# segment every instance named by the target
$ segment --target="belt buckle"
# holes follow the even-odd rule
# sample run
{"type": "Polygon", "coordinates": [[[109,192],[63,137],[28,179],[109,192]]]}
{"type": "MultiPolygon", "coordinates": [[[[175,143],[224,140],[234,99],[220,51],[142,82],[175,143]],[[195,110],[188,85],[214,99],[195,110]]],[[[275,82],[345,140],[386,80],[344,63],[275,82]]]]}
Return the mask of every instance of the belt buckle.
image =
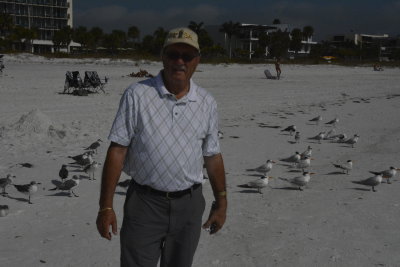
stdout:
{"type": "Polygon", "coordinates": [[[173,200],[173,198],[168,195],[172,192],[166,192],[166,198],[169,200],[173,200]]]}

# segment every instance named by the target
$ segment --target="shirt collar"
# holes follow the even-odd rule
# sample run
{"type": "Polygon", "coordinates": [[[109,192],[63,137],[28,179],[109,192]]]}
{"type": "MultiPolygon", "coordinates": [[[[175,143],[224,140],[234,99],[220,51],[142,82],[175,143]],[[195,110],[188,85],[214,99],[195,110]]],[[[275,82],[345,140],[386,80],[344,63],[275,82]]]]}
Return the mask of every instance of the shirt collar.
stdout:
{"type": "MultiPolygon", "coordinates": [[[[161,97],[169,96],[173,96],[173,94],[168,91],[165,86],[164,83],[162,76],[162,72],[161,70],[155,78],[156,80],[156,88],[158,91],[161,97]]],[[[185,101],[186,103],[186,99],[189,101],[194,102],[198,100],[198,96],[197,91],[198,86],[194,83],[192,79],[190,79],[190,86],[188,94],[186,94],[182,99],[181,97],[180,101],[185,101]]]]}

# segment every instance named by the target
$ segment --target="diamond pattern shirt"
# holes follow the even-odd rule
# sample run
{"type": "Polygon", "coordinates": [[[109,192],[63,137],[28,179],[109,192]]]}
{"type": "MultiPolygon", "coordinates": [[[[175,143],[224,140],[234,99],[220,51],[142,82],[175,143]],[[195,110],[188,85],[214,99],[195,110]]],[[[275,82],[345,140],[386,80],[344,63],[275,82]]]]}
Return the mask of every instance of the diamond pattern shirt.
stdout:
{"type": "Polygon", "coordinates": [[[218,138],[218,118],[216,101],[206,90],[198,86],[191,80],[189,92],[179,100],[164,87],[161,71],[156,77],[131,85],[126,89],[120,101],[119,107],[108,138],[111,141],[129,147],[124,164],[123,171],[134,179],[137,183],[150,186],[155,189],[170,192],[187,189],[195,183],[201,183],[203,179],[203,156],[210,156],[220,153],[220,148],[218,138]]]}

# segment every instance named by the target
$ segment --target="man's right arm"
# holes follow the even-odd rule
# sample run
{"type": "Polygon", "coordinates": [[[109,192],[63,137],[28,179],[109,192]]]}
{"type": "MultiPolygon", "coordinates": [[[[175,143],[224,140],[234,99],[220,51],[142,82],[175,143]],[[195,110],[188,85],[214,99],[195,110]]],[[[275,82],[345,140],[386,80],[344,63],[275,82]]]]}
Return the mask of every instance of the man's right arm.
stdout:
{"type": "Polygon", "coordinates": [[[99,202],[100,207],[96,222],[98,230],[101,236],[111,241],[111,234],[109,230],[110,225],[115,236],[117,233],[117,222],[115,213],[113,209],[113,199],[117,183],[120,177],[122,170],[128,147],[117,144],[112,141],[108,149],[106,158],[103,169],[101,187],[100,201],[99,202]]]}

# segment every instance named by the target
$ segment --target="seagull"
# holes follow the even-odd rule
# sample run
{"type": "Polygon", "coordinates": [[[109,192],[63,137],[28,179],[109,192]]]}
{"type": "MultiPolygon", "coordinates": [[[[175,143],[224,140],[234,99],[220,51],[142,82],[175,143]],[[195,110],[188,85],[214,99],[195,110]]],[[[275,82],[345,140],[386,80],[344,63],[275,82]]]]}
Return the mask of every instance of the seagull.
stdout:
{"type": "Polygon", "coordinates": [[[127,179],[123,181],[117,183],[118,186],[123,188],[126,189],[128,188],[131,182],[131,179],[127,179]]]}
{"type": "Polygon", "coordinates": [[[304,169],[309,168],[311,164],[311,158],[309,156],[305,156],[305,157],[300,159],[300,161],[296,163],[295,168],[300,169],[304,172],[304,169]]]}
{"type": "Polygon", "coordinates": [[[8,215],[9,211],[9,206],[7,205],[0,205],[0,217],[4,217],[8,215]]]}
{"type": "Polygon", "coordinates": [[[247,183],[247,186],[251,188],[256,188],[261,195],[262,193],[261,189],[267,186],[268,184],[269,179],[273,178],[269,176],[262,176],[258,179],[254,180],[247,183]]]}
{"type": "Polygon", "coordinates": [[[75,175],[71,178],[73,179],[69,179],[63,182],[61,182],[58,180],[53,180],[52,183],[57,186],[56,187],[52,189],[48,189],[51,191],[57,190],[66,191],[68,190],[70,194],[69,196],[72,197],[73,194],[76,198],[77,197],[79,196],[75,194],[73,190],[77,187],[79,186],[79,177],[76,175],[75,175]]]}
{"type": "Polygon", "coordinates": [[[295,134],[294,139],[295,137],[295,142],[298,143],[300,142],[300,132],[297,131],[295,134]]]}
{"type": "Polygon", "coordinates": [[[81,154],[74,156],[68,156],[68,158],[71,158],[77,162],[81,161],[83,159],[88,157],[88,155],[93,155],[94,152],[90,150],[91,151],[87,151],[82,154],[81,154]]]}
{"type": "Polygon", "coordinates": [[[291,125],[282,130],[280,131],[283,132],[283,131],[290,132],[288,133],[292,136],[295,131],[296,133],[296,127],[295,125],[291,125]]]}
{"type": "Polygon", "coordinates": [[[82,166],[86,166],[92,163],[93,163],[93,161],[92,154],[90,153],[86,155],[81,156],[83,157],[75,161],[75,163],[82,166]]]}
{"type": "Polygon", "coordinates": [[[349,174],[349,171],[352,170],[353,166],[353,161],[351,160],[347,160],[346,163],[337,163],[339,164],[332,163],[334,167],[338,168],[343,170],[343,173],[349,174]]]}
{"type": "Polygon", "coordinates": [[[332,127],[335,127],[336,125],[339,121],[339,120],[337,117],[332,120],[324,124],[332,125],[332,127]]]}
{"type": "Polygon", "coordinates": [[[38,189],[37,185],[39,184],[41,184],[34,181],[33,181],[28,184],[19,185],[13,184],[16,189],[20,192],[29,196],[28,201],[29,204],[33,204],[31,201],[31,196],[35,193],[36,193],[38,189]]]}
{"type": "Polygon", "coordinates": [[[91,144],[91,145],[84,149],[87,150],[92,150],[96,152],[97,154],[97,149],[100,145],[100,141],[101,143],[102,141],[103,140],[99,139],[97,141],[91,144]]]}
{"type": "Polygon", "coordinates": [[[387,179],[387,183],[390,184],[390,178],[393,178],[397,173],[397,171],[400,171],[400,169],[396,168],[391,166],[388,170],[386,170],[379,172],[371,171],[369,172],[375,175],[382,175],[382,177],[387,179]]]}
{"type": "Polygon", "coordinates": [[[380,174],[378,174],[374,176],[366,179],[365,180],[357,181],[353,181],[353,183],[369,186],[371,186],[373,192],[376,192],[375,187],[381,183],[382,181],[382,175],[380,174]]]}
{"type": "Polygon", "coordinates": [[[321,117],[320,115],[316,117],[309,120],[311,122],[316,122],[316,125],[319,125],[319,122],[322,121],[322,115],[321,117]]]}
{"type": "Polygon", "coordinates": [[[349,144],[350,144],[353,149],[355,147],[353,146],[357,143],[360,136],[357,134],[356,133],[353,137],[348,139],[344,141],[344,143],[349,144]]]}
{"type": "Polygon", "coordinates": [[[59,172],[59,177],[60,177],[63,182],[64,180],[64,179],[68,178],[68,171],[66,167],[66,165],[62,165],[62,166],[59,172]]]}
{"type": "Polygon", "coordinates": [[[276,162],[268,159],[265,164],[262,165],[256,168],[252,169],[247,169],[247,171],[255,171],[261,173],[265,176],[266,176],[268,172],[272,169],[273,165],[273,163],[275,163],[276,162]]]}
{"type": "Polygon", "coordinates": [[[304,172],[303,173],[301,176],[299,176],[292,178],[285,178],[279,177],[279,179],[283,180],[292,184],[299,187],[299,190],[302,191],[303,189],[302,187],[306,186],[310,180],[311,176],[309,176],[316,173],[304,172]]]}
{"type": "Polygon", "coordinates": [[[0,178],[0,187],[2,190],[2,195],[4,196],[9,194],[7,193],[6,192],[6,187],[11,184],[12,184],[13,181],[13,177],[16,177],[11,175],[12,174],[6,174],[8,175],[4,178],[0,178]]]}
{"type": "Polygon", "coordinates": [[[97,163],[96,161],[91,162],[93,163],[87,165],[83,170],[85,171],[85,173],[89,174],[89,179],[90,181],[93,176],[93,180],[97,180],[95,178],[95,171],[97,170],[98,166],[101,163],[97,163]]]}
{"type": "Polygon", "coordinates": [[[321,144],[321,140],[323,140],[325,136],[325,132],[320,132],[319,134],[313,137],[308,138],[308,139],[313,140],[318,140],[318,143],[321,144]]]}
{"type": "Polygon", "coordinates": [[[289,157],[280,159],[280,161],[288,162],[290,163],[294,163],[294,164],[300,161],[301,156],[300,156],[299,152],[296,151],[295,154],[289,157]]]}
{"type": "Polygon", "coordinates": [[[325,134],[325,135],[323,139],[328,140],[328,139],[332,139],[333,138],[331,137],[336,135],[336,131],[335,128],[332,128],[331,130],[326,133],[325,134]]]}
{"type": "Polygon", "coordinates": [[[339,143],[343,143],[347,138],[347,135],[344,133],[340,134],[336,134],[329,137],[329,139],[334,140],[339,143]]]}
{"type": "Polygon", "coordinates": [[[301,158],[305,158],[306,156],[311,157],[312,151],[312,147],[310,146],[308,146],[306,150],[300,154],[301,158]]]}

